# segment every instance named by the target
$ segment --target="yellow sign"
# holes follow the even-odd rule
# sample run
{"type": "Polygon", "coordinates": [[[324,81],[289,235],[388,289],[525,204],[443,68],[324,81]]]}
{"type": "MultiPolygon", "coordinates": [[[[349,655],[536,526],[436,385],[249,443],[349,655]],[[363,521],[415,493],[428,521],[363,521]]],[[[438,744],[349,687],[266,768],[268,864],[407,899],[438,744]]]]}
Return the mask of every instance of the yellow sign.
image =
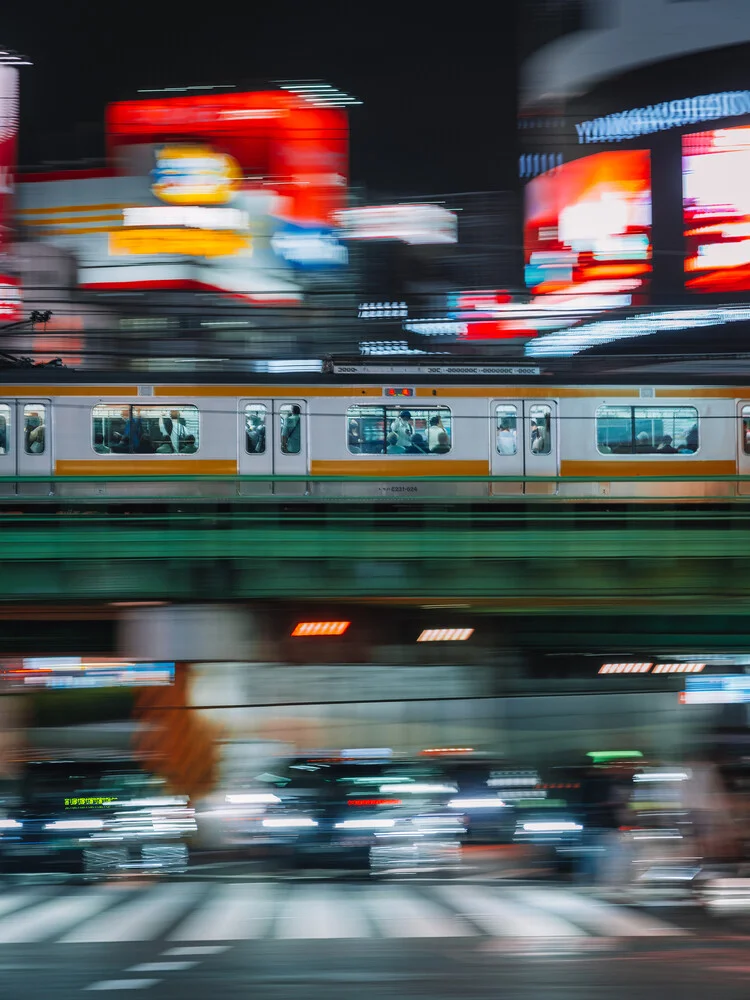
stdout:
{"type": "Polygon", "coordinates": [[[94,806],[102,806],[117,801],[115,797],[109,796],[93,796],[89,797],[74,797],[65,799],[65,808],[82,808],[94,806]]]}
{"type": "Polygon", "coordinates": [[[228,202],[243,178],[241,169],[233,157],[204,146],[174,145],[161,147],[156,154],[156,166],[153,172],[153,193],[161,200],[170,204],[183,205],[216,205],[228,202]]]}
{"type": "Polygon", "coordinates": [[[200,257],[217,257],[228,256],[252,249],[252,242],[250,236],[229,231],[213,230],[199,230],[176,228],[124,228],[111,231],[109,235],[109,252],[110,256],[167,254],[200,257]]]}

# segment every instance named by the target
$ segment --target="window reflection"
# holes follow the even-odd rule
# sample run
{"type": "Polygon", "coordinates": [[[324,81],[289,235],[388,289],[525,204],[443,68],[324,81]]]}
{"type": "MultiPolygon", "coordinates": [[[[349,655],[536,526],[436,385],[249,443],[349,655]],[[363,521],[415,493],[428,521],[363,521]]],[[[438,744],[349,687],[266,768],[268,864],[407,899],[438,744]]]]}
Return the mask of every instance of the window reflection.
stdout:
{"type": "Polygon", "coordinates": [[[24,449],[27,454],[44,454],[46,447],[46,406],[38,404],[24,406],[23,416],[24,424],[24,449]]]}
{"type": "Polygon", "coordinates": [[[664,456],[682,454],[694,454],[699,448],[699,431],[698,410],[693,407],[671,407],[643,406],[635,407],[606,405],[598,408],[596,418],[597,448],[601,454],[658,454],[664,456]]]}
{"type": "Polygon", "coordinates": [[[10,453],[11,445],[11,417],[10,406],[6,404],[0,404],[0,455],[5,455],[10,453]]]}
{"type": "Polygon", "coordinates": [[[529,445],[532,455],[549,455],[551,451],[551,407],[547,404],[534,404],[529,407],[529,445]]]}
{"type": "Polygon", "coordinates": [[[197,407],[191,405],[171,406],[98,404],[92,411],[92,442],[95,451],[100,454],[194,454],[199,448],[199,415],[197,407]]]}
{"type": "Polygon", "coordinates": [[[450,452],[452,445],[452,415],[449,407],[430,407],[356,406],[349,407],[347,414],[347,446],[351,454],[425,455],[432,454],[438,455],[450,452]]]}
{"type": "Polygon", "coordinates": [[[517,454],[518,449],[517,436],[517,406],[510,404],[498,404],[495,409],[496,423],[496,449],[498,454],[511,456],[517,454]]]}
{"type": "Polygon", "coordinates": [[[246,452],[250,454],[264,454],[266,449],[266,406],[262,404],[247,404],[245,408],[245,442],[246,452]]]}

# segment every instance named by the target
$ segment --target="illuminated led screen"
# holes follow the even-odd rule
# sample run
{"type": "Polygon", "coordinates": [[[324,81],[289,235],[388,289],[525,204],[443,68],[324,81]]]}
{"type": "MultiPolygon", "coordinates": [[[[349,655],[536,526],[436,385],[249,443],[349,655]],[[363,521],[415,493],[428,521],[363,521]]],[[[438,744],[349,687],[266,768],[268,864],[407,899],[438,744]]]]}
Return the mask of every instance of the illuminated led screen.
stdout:
{"type": "Polygon", "coordinates": [[[727,129],[718,129],[684,136],[682,142],[683,215],[686,253],[685,262],[686,287],[697,292],[722,292],[745,291],[750,287],[750,125],[727,129]]]}
{"type": "Polygon", "coordinates": [[[652,269],[650,152],[646,150],[604,152],[561,165],[531,181],[526,187],[525,236],[526,283],[534,295],[560,295],[562,309],[616,308],[644,302],[652,269]]]}

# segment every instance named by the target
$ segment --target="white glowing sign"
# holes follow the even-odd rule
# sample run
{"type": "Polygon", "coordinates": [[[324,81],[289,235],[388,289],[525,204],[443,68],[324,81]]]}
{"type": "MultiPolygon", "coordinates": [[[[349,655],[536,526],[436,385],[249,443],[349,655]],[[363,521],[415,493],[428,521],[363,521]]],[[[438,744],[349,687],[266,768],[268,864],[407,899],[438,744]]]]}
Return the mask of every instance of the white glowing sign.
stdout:
{"type": "Polygon", "coordinates": [[[181,227],[212,230],[246,230],[249,225],[249,216],[246,211],[229,208],[213,208],[194,206],[160,206],[132,207],[123,209],[123,224],[128,227],[181,227]]]}
{"type": "Polygon", "coordinates": [[[340,235],[343,239],[364,240],[384,239],[399,240],[408,244],[437,244],[457,242],[457,215],[435,204],[403,204],[386,206],[374,206],[347,210],[336,213],[336,221],[341,229],[340,235]]]}
{"type": "Polygon", "coordinates": [[[750,114],[750,90],[717,93],[670,101],[629,110],[575,124],[579,144],[622,141],[664,130],[686,126],[694,123],[746,115],[750,114]]]}

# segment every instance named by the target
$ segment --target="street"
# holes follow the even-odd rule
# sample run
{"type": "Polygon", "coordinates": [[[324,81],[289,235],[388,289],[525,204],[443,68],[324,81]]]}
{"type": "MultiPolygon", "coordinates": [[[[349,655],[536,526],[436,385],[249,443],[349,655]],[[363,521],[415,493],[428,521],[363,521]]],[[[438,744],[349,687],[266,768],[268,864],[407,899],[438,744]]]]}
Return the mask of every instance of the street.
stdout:
{"type": "Polygon", "coordinates": [[[218,987],[224,997],[306,998],[397,997],[529,997],[538,998],[654,996],[678,992],[685,997],[745,998],[750,992],[749,928],[745,917],[716,919],[685,899],[666,904],[615,905],[585,892],[554,885],[448,880],[392,881],[385,883],[209,878],[154,882],[128,881],[88,885],[5,885],[0,891],[0,969],[3,1000],[19,1000],[23,997],[66,1000],[86,991],[116,993],[139,990],[157,997],[201,1000],[218,987]]]}

